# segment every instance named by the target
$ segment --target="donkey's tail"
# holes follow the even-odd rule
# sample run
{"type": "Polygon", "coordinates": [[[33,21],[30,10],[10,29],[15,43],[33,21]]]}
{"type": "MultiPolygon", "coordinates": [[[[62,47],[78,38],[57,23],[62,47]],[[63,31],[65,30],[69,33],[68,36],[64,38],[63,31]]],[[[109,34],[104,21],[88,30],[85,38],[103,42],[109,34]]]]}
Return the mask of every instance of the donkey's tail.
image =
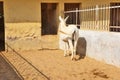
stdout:
{"type": "Polygon", "coordinates": [[[79,29],[77,27],[74,33],[74,40],[78,40],[79,36],[79,29]]]}

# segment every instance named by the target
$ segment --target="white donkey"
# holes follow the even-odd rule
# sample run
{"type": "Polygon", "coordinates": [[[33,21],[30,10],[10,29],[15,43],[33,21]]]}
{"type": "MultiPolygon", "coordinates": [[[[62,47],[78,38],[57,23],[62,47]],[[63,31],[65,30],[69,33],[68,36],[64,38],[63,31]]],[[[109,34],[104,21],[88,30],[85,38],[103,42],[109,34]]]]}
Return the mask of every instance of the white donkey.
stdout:
{"type": "Polygon", "coordinates": [[[70,25],[66,26],[66,21],[68,18],[67,16],[64,20],[60,15],[59,17],[60,22],[59,27],[59,32],[61,36],[62,34],[61,39],[64,41],[65,45],[64,56],[66,56],[69,51],[69,47],[72,54],[71,57],[72,60],[75,59],[76,51],[77,42],[79,37],[79,30],[76,25],[70,25]]]}

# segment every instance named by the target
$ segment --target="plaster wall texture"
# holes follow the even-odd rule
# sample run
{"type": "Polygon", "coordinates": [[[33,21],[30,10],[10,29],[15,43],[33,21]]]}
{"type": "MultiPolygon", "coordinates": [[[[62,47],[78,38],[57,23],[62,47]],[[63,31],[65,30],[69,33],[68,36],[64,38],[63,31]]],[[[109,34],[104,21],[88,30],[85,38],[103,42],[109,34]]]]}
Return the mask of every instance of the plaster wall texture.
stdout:
{"type": "MultiPolygon", "coordinates": [[[[119,59],[120,53],[120,33],[110,32],[104,32],[96,31],[84,30],[80,30],[79,33],[80,37],[79,35],[80,38],[78,42],[77,53],[78,51],[80,55],[81,53],[86,55],[87,56],[95,59],[101,61],[106,62],[106,63],[114,65],[120,67],[120,57],[119,59]],[[85,41],[85,43],[81,42],[80,42],[82,39],[83,37],[85,41]],[[86,47],[84,46],[85,44],[86,46],[86,47]],[[83,52],[84,50],[84,54],[83,52]]],[[[60,42],[60,49],[64,49],[64,43],[60,38],[59,44],[60,42]]]]}

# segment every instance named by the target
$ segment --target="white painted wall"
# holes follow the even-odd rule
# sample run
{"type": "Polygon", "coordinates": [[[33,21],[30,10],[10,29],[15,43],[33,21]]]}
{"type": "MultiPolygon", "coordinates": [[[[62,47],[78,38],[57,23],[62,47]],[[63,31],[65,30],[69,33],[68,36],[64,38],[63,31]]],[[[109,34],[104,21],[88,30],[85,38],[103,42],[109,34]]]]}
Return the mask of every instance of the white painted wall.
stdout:
{"type": "MultiPolygon", "coordinates": [[[[80,30],[79,35],[80,33],[80,37],[83,37],[86,41],[86,47],[85,51],[86,49],[86,54],[87,56],[95,59],[101,61],[108,63],[106,64],[111,64],[116,66],[119,67],[120,67],[120,33],[114,32],[106,32],[94,31],[84,30],[80,30]]],[[[59,43],[60,41],[60,49],[64,49],[64,47],[62,46],[64,46],[62,41],[60,39],[59,43]]],[[[78,45],[81,45],[81,47],[78,47],[78,51],[80,52],[84,49],[81,49],[83,44],[82,42],[82,46],[81,44],[78,45]]]]}

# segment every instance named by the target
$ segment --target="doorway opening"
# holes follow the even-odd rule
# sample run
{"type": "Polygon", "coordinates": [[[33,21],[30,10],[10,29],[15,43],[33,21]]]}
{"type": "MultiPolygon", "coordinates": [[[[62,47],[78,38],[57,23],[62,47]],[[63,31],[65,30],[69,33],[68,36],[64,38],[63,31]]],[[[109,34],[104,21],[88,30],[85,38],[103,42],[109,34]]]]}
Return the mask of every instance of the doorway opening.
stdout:
{"type": "Polygon", "coordinates": [[[4,22],[4,16],[2,15],[4,15],[3,11],[4,13],[3,8],[3,2],[0,1],[0,51],[5,51],[5,35],[4,22]]]}
{"type": "MultiPolygon", "coordinates": [[[[64,6],[64,11],[69,11],[78,9],[79,10],[80,9],[80,5],[82,4],[78,3],[65,3],[64,6]]],[[[68,24],[76,24],[76,13],[68,13],[64,15],[66,16],[65,17],[69,16],[68,20],[65,22],[68,24]]],[[[77,25],[80,25],[80,13],[78,11],[77,18],[77,25]]],[[[76,26],[79,28],[80,28],[80,26],[76,26]]]]}
{"type": "Polygon", "coordinates": [[[57,19],[58,15],[57,6],[59,5],[56,3],[41,3],[41,15],[42,27],[41,34],[44,35],[57,35],[58,25],[57,19]]]}

